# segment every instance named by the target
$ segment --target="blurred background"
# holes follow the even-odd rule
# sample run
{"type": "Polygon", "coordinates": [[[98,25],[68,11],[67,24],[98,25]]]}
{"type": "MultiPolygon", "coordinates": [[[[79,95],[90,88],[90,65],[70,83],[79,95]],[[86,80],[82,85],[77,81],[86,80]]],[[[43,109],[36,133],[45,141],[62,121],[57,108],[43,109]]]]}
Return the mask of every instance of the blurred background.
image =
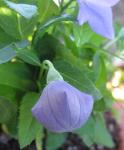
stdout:
{"type": "Polygon", "coordinates": [[[119,5],[117,5],[113,8],[114,14],[114,19],[119,22],[122,24],[120,25],[124,25],[124,0],[119,0],[121,1],[117,4],[119,5]]]}
{"type": "MultiPolygon", "coordinates": [[[[117,111],[118,110],[120,118],[118,121],[120,125],[120,133],[121,139],[122,137],[120,144],[121,142],[120,148],[119,146],[119,150],[124,150],[124,61],[120,59],[115,58],[115,61],[114,59],[113,63],[115,66],[115,72],[110,82],[108,83],[107,84],[107,88],[111,90],[113,97],[116,99],[117,103],[115,103],[114,107],[117,111]]],[[[113,9],[114,16],[113,16],[115,21],[122,25],[123,27],[124,25],[124,0],[120,0],[120,1],[113,9]]],[[[124,48],[123,48],[118,51],[120,51],[120,55],[123,56],[124,50],[124,48]]],[[[124,43],[124,38],[123,41],[124,43]]]]}

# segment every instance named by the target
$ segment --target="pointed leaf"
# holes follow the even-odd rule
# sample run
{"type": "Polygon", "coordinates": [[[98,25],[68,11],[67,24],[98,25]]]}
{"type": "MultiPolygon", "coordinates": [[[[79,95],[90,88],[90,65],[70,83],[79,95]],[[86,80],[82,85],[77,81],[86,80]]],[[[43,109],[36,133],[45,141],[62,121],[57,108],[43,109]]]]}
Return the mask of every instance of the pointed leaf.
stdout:
{"type": "Polygon", "coordinates": [[[6,123],[11,119],[12,119],[14,115],[16,112],[16,108],[14,104],[15,103],[13,103],[10,101],[2,97],[0,97],[0,117],[1,115],[0,119],[0,123],[6,123]]]}
{"type": "Polygon", "coordinates": [[[33,81],[32,80],[32,74],[30,70],[27,65],[26,65],[23,63],[14,63],[8,62],[10,63],[1,64],[0,67],[0,84],[3,85],[9,86],[17,89],[23,91],[27,91],[35,89],[35,85],[33,81]]]}
{"type": "Polygon", "coordinates": [[[13,51],[12,44],[9,45],[1,49],[0,50],[0,64],[10,61],[12,58],[16,56],[16,52],[14,50],[13,51]]]}
{"type": "Polygon", "coordinates": [[[58,146],[61,146],[65,140],[66,136],[66,134],[62,133],[61,134],[51,133],[49,131],[48,135],[47,144],[46,143],[47,147],[47,150],[56,150],[56,149],[60,147],[58,146]]]}
{"type": "Polygon", "coordinates": [[[19,122],[18,135],[20,147],[23,148],[28,145],[35,139],[36,139],[37,134],[40,132],[41,132],[41,124],[38,123],[35,119],[32,114],[31,109],[38,99],[39,98],[39,94],[35,93],[31,92],[33,93],[27,93],[24,97],[21,104],[20,111],[19,122]]]}
{"type": "Polygon", "coordinates": [[[37,55],[33,52],[27,49],[28,50],[25,49],[21,49],[23,50],[18,50],[17,53],[17,57],[18,57],[24,61],[32,65],[38,66],[42,66],[41,65],[40,61],[37,55]]]}
{"type": "Polygon", "coordinates": [[[37,7],[34,5],[22,4],[18,4],[5,0],[3,1],[12,9],[20,14],[24,17],[28,19],[32,18],[36,13],[37,15],[37,7]]]}
{"type": "Polygon", "coordinates": [[[100,92],[95,86],[91,80],[85,75],[85,72],[84,72],[73,66],[65,61],[56,61],[55,64],[56,69],[57,69],[67,82],[68,82],[83,92],[85,92],[92,95],[96,101],[97,100],[98,100],[102,98],[102,96],[100,92]]]}

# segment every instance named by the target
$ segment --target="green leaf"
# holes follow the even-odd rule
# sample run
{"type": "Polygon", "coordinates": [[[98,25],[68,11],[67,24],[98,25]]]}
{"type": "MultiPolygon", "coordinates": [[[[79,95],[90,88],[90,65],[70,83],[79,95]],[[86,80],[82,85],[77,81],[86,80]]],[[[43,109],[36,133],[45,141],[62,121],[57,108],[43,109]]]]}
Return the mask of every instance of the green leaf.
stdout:
{"type": "Polygon", "coordinates": [[[66,47],[71,50],[74,55],[79,56],[79,47],[76,46],[77,43],[73,43],[75,42],[69,37],[67,32],[65,30],[64,34],[63,31],[61,31],[64,37],[65,43],[66,43],[66,47]]]}
{"type": "Polygon", "coordinates": [[[100,92],[95,86],[91,80],[84,74],[86,73],[73,66],[65,61],[57,61],[54,63],[56,68],[64,78],[66,82],[67,81],[68,82],[83,92],[85,92],[92,95],[96,101],[97,100],[98,100],[102,98],[102,96],[100,92]]]}
{"type": "Polygon", "coordinates": [[[20,36],[21,36],[21,40],[25,39],[24,40],[28,37],[31,36],[32,36],[33,32],[34,34],[34,29],[36,25],[38,18],[39,17],[35,16],[30,19],[26,19],[23,17],[18,17],[18,14],[17,16],[17,24],[20,36]]]}
{"type": "Polygon", "coordinates": [[[73,24],[72,28],[75,41],[75,42],[78,47],[84,44],[84,43],[88,43],[90,40],[94,33],[93,33],[88,25],[89,24],[85,24],[82,26],[80,26],[76,24],[73,24]]]}
{"type": "Polygon", "coordinates": [[[113,97],[111,92],[109,90],[105,89],[103,91],[104,96],[104,100],[106,108],[107,109],[109,110],[113,108],[113,103],[114,105],[115,101],[114,97],[113,97]]]}
{"type": "Polygon", "coordinates": [[[10,44],[11,43],[16,41],[16,39],[10,36],[0,27],[0,49],[1,49],[6,46],[10,44]]]}
{"type": "Polygon", "coordinates": [[[2,97],[0,97],[0,117],[1,115],[0,119],[0,123],[6,123],[11,119],[13,118],[16,112],[16,108],[14,104],[15,103],[13,103],[10,101],[2,97]]]}
{"type": "Polygon", "coordinates": [[[53,133],[48,132],[48,137],[46,145],[47,145],[47,150],[58,150],[56,149],[60,147],[58,146],[60,146],[64,143],[66,136],[67,135],[63,133],[59,134],[53,133]]]}
{"type": "Polygon", "coordinates": [[[37,14],[37,7],[34,5],[22,4],[18,4],[11,2],[7,0],[4,0],[4,1],[7,5],[9,7],[15,11],[20,14],[24,17],[28,19],[32,18],[33,16],[37,14]]]}
{"type": "Polygon", "coordinates": [[[36,137],[39,132],[41,132],[41,126],[42,128],[41,124],[38,123],[35,119],[32,114],[31,109],[34,105],[38,99],[39,98],[39,94],[35,93],[31,92],[33,93],[28,93],[24,96],[22,101],[21,103],[20,110],[19,123],[18,132],[18,136],[19,140],[20,148],[23,148],[31,143],[36,137]]]}
{"type": "MultiPolygon", "coordinates": [[[[51,35],[50,34],[46,34],[40,39],[39,39],[35,48],[36,52],[37,50],[38,55],[40,58],[40,60],[44,61],[44,59],[52,60],[57,58],[58,59],[62,59],[68,61],[71,65],[71,63],[77,68],[82,71],[82,70],[87,74],[91,74],[91,70],[87,67],[84,61],[79,57],[74,55],[70,49],[69,49],[57,39],[51,35]]],[[[77,52],[78,54],[78,51],[77,52]]],[[[93,76],[93,73],[92,74],[93,76]]]]}
{"type": "Polygon", "coordinates": [[[105,110],[106,112],[106,105],[104,99],[102,99],[100,100],[95,102],[94,107],[95,112],[96,111],[100,111],[98,112],[102,111],[104,112],[105,110]]]}
{"type": "Polygon", "coordinates": [[[10,61],[12,58],[16,56],[16,52],[14,50],[13,51],[12,44],[9,45],[1,49],[0,50],[0,64],[10,61]]]}
{"type": "Polygon", "coordinates": [[[11,62],[9,63],[1,64],[0,67],[0,85],[4,85],[12,87],[22,91],[26,91],[33,90],[36,88],[34,82],[32,80],[32,74],[29,68],[23,63],[16,62],[12,63],[11,62]]]}
{"type": "Polygon", "coordinates": [[[89,119],[84,126],[76,131],[74,132],[76,133],[82,138],[85,144],[89,147],[94,144],[95,144],[94,141],[94,128],[95,122],[93,117],[90,117],[89,119]]]}
{"type": "Polygon", "coordinates": [[[105,83],[107,82],[107,77],[106,66],[104,60],[105,60],[102,55],[101,53],[97,52],[96,52],[93,58],[93,64],[94,76],[96,81],[96,85],[99,87],[105,87],[105,83]],[[96,70],[97,67],[97,72],[96,70]]]}
{"type": "Polygon", "coordinates": [[[17,57],[28,63],[32,65],[38,66],[42,66],[41,65],[40,61],[38,57],[33,51],[26,49],[20,49],[22,50],[18,50],[17,53],[17,57]]]}
{"type": "Polygon", "coordinates": [[[29,46],[30,48],[30,42],[26,39],[18,42],[14,42],[13,45],[14,49],[17,50],[14,48],[22,49],[27,48],[29,46]]]}
{"type": "Polygon", "coordinates": [[[5,124],[7,129],[8,133],[12,138],[17,139],[18,135],[17,137],[17,133],[18,119],[18,113],[17,111],[14,115],[13,113],[13,117],[11,117],[11,119],[5,124]]]}
{"type": "Polygon", "coordinates": [[[39,31],[41,32],[46,28],[55,23],[57,23],[63,21],[74,21],[75,18],[73,16],[69,15],[63,15],[61,16],[57,16],[50,19],[46,22],[40,25],[39,31]]]}
{"type": "Polygon", "coordinates": [[[90,43],[94,45],[98,46],[103,42],[104,38],[92,31],[92,30],[88,24],[86,23],[82,26],[77,25],[79,24],[72,24],[70,27],[70,32],[71,30],[70,34],[72,34],[74,39],[73,40],[78,47],[80,48],[83,44],[90,43]]]}
{"type": "Polygon", "coordinates": [[[51,17],[57,14],[58,12],[58,8],[52,0],[48,0],[42,1],[44,0],[38,0],[38,6],[39,10],[38,8],[39,15],[39,19],[41,22],[45,21],[51,17]]]}
{"type": "Polygon", "coordinates": [[[94,144],[97,144],[108,147],[109,148],[115,147],[114,146],[114,144],[111,136],[108,130],[107,130],[105,122],[103,117],[101,116],[95,116],[93,117],[94,116],[90,117],[90,118],[84,126],[76,131],[74,132],[76,133],[80,135],[80,136],[88,147],[89,147],[94,144]]]}
{"type": "Polygon", "coordinates": [[[35,46],[38,40],[38,38],[41,38],[44,34],[47,28],[52,25],[59,22],[64,21],[74,21],[75,19],[73,16],[69,15],[64,15],[60,16],[57,16],[49,19],[49,20],[44,23],[42,23],[39,27],[38,32],[37,30],[36,36],[34,40],[34,44],[35,46]]]}
{"type": "Polygon", "coordinates": [[[29,20],[30,19],[25,19],[24,17],[20,16],[12,10],[11,10],[3,5],[3,6],[0,7],[0,27],[9,35],[16,39],[21,40],[27,38],[27,36],[31,35],[33,31],[35,24],[36,26],[37,17],[34,17],[29,20]]]}
{"type": "Polygon", "coordinates": [[[0,113],[1,117],[0,120],[2,119],[6,121],[3,122],[2,120],[2,123],[5,123],[5,125],[7,129],[7,133],[12,137],[17,139],[17,130],[18,118],[18,114],[17,109],[18,103],[21,99],[23,92],[20,91],[16,89],[9,86],[4,85],[0,85],[0,101],[3,100],[4,102],[5,107],[3,107],[7,109],[8,110],[3,109],[3,108],[0,104],[0,113]],[[2,114],[1,115],[1,110],[4,113],[2,114]]]}
{"type": "Polygon", "coordinates": [[[114,142],[113,144],[112,138],[106,127],[104,119],[100,118],[97,118],[95,126],[94,130],[95,128],[94,137],[94,141],[98,144],[100,144],[110,148],[113,148],[114,146],[114,142]]]}
{"type": "Polygon", "coordinates": [[[10,10],[10,9],[5,7],[5,6],[1,7],[0,8],[0,25],[3,30],[9,35],[17,39],[20,39],[20,34],[18,28],[17,15],[10,10]]]}
{"type": "Polygon", "coordinates": [[[17,90],[9,86],[4,85],[0,85],[0,97],[4,97],[3,98],[11,100],[13,102],[17,101],[17,96],[20,91],[17,90]]]}

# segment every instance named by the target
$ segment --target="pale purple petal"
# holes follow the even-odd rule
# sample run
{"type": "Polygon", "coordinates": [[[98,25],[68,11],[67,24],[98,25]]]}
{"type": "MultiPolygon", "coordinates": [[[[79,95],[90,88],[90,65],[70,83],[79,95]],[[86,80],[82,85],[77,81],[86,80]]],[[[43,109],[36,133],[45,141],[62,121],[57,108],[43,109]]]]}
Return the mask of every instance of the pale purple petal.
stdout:
{"type": "Polygon", "coordinates": [[[68,112],[69,108],[67,99],[66,92],[64,90],[63,86],[62,89],[58,87],[61,86],[57,83],[58,84],[50,84],[47,90],[48,92],[48,98],[47,100],[49,101],[49,105],[51,109],[54,116],[61,126],[65,128],[69,128],[71,124],[71,120],[69,110],[68,112]],[[50,101],[53,100],[52,102],[50,101]]]}
{"type": "MultiPolygon", "coordinates": [[[[86,3],[91,3],[91,4],[94,4],[99,6],[103,6],[103,7],[111,7],[117,4],[120,0],[86,0],[86,3]]],[[[81,1],[81,0],[78,1],[81,1]]],[[[83,1],[83,0],[82,1],[83,1]]]]}
{"type": "Polygon", "coordinates": [[[69,132],[80,127],[86,122],[90,115],[92,111],[93,107],[93,97],[85,93],[81,92],[66,82],[57,80],[52,82],[46,86],[39,100],[32,109],[32,112],[33,114],[39,122],[40,122],[49,130],[55,132],[69,132]]]}
{"type": "Polygon", "coordinates": [[[105,7],[94,5],[88,4],[87,6],[88,22],[93,30],[94,31],[99,34],[110,39],[112,39],[114,36],[114,32],[112,18],[112,12],[111,8],[107,7],[105,7]]]}
{"type": "Polygon", "coordinates": [[[80,9],[79,7],[78,17],[77,15],[77,20],[79,24],[80,25],[81,25],[86,22],[87,22],[87,13],[86,6],[82,3],[83,4],[79,5],[80,9]]]}
{"type": "Polygon", "coordinates": [[[61,130],[61,131],[65,128],[61,128],[63,127],[57,122],[52,113],[50,108],[48,107],[49,105],[47,99],[46,90],[48,89],[44,89],[44,90],[39,100],[32,109],[32,112],[36,119],[41,123],[47,128],[51,131],[52,131],[56,132],[61,130]]]}
{"type": "Polygon", "coordinates": [[[81,94],[78,95],[81,108],[80,107],[81,112],[80,113],[80,117],[78,122],[76,126],[78,128],[79,128],[83,125],[81,124],[85,124],[85,123],[88,119],[88,117],[86,117],[91,115],[91,111],[93,106],[93,103],[92,96],[89,95],[85,93],[83,93],[80,95],[81,94]],[[87,106],[88,107],[83,107],[83,106],[87,106]],[[83,100],[82,98],[83,96],[83,100]]]}
{"type": "Polygon", "coordinates": [[[112,39],[114,38],[114,33],[113,24],[112,19],[113,21],[112,15],[112,11],[111,7],[116,4],[119,0],[101,0],[103,1],[97,0],[77,0],[79,7],[79,12],[77,18],[79,24],[82,25],[83,23],[88,21],[89,25],[91,26],[92,30],[98,34],[99,34],[107,38],[112,39]]]}
{"type": "Polygon", "coordinates": [[[54,116],[58,119],[58,123],[59,121],[61,125],[62,124],[64,128],[70,130],[70,128],[76,121],[77,123],[80,113],[80,106],[79,102],[77,98],[77,93],[75,93],[75,88],[74,90],[72,86],[71,86],[65,82],[64,81],[64,85],[62,80],[62,82],[58,82],[58,80],[55,84],[55,82],[51,83],[49,87],[48,86],[48,90],[49,94],[47,95],[50,95],[49,99],[54,99],[54,102],[51,102],[51,107],[53,111],[54,116]],[[53,92],[51,95],[50,91],[54,91],[53,92]],[[62,88],[57,88],[60,87],[62,88]],[[57,112],[59,113],[56,113],[57,112]]]}

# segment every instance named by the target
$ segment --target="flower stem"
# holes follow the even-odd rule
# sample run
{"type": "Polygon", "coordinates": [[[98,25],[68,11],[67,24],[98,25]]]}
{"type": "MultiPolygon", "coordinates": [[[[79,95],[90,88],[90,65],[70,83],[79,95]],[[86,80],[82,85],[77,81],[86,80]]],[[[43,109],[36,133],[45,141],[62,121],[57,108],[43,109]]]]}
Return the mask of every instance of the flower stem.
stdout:
{"type": "Polygon", "coordinates": [[[65,12],[63,11],[75,0],[70,0],[69,2],[65,4],[66,5],[61,8],[61,13],[65,12]]]}
{"type": "Polygon", "coordinates": [[[37,136],[35,142],[36,140],[36,146],[37,150],[42,150],[42,133],[40,131],[37,136]]]}
{"type": "Polygon", "coordinates": [[[119,37],[116,37],[116,38],[109,42],[104,46],[104,49],[107,49],[117,42],[119,39],[119,37]]]}

